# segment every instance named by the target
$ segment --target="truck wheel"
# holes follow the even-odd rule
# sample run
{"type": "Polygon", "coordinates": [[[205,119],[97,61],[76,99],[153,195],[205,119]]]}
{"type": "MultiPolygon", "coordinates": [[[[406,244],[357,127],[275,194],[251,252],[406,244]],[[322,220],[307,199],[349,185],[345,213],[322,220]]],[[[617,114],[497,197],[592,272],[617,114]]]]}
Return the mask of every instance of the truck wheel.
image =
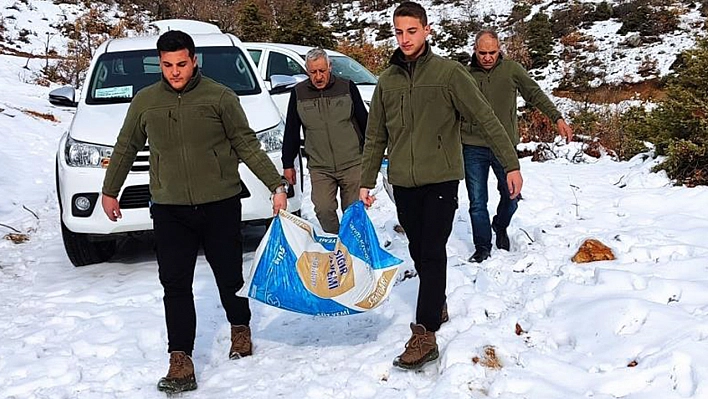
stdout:
{"type": "Polygon", "coordinates": [[[73,265],[77,267],[104,262],[111,258],[115,254],[116,248],[116,239],[93,241],[89,240],[86,234],[75,233],[69,230],[62,221],[61,226],[62,236],[65,249],[68,256],[73,265]]]}

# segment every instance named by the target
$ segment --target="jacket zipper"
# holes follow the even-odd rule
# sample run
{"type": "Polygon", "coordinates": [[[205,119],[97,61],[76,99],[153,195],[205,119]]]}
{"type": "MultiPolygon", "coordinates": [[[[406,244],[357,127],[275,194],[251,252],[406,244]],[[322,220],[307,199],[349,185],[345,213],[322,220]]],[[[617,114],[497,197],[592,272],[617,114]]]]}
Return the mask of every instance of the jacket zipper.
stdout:
{"type": "Polygon", "coordinates": [[[400,107],[401,125],[403,127],[407,126],[405,125],[404,106],[404,96],[405,95],[401,94],[400,107]]]}
{"type": "MultiPolygon", "coordinates": [[[[409,107],[411,120],[410,133],[410,145],[411,161],[411,165],[415,165],[414,140],[413,134],[415,125],[414,120],[413,99],[414,73],[414,69],[411,69],[409,73],[409,107]]],[[[414,172],[415,167],[411,167],[411,180],[414,186],[417,186],[415,179],[414,172]]]]}
{"type": "Polygon", "coordinates": [[[185,175],[187,182],[187,193],[189,200],[189,204],[194,204],[194,200],[192,190],[192,185],[190,177],[189,169],[187,166],[187,155],[185,141],[185,134],[183,129],[181,108],[182,104],[182,93],[178,93],[177,100],[177,113],[178,135],[181,141],[181,150],[185,175]]]}
{"type": "Polygon", "coordinates": [[[334,149],[331,138],[331,134],[328,121],[329,119],[329,101],[330,97],[325,97],[323,91],[320,91],[320,97],[319,104],[321,113],[324,117],[325,130],[327,138],[328,143],[330,148],[330,152],[332,155],[332,162],[335,173],[338,169],[337,166],[336,157],[334,149]]]}

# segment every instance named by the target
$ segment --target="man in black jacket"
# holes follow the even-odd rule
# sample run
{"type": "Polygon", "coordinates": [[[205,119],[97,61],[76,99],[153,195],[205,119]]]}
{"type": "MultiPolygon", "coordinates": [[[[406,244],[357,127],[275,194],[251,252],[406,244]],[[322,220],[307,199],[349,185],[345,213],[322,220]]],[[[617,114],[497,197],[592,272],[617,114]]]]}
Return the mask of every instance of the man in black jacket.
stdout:
{"type": "Polygon", "coordinates": [[[331,71],[331,63],[325,49],[315,48],[306,53],[306,66],[309,79],[296,85],[292,91],[288,107],[282,154],[282,161],[285,177],[292,186],[296,183],[294,160],[300,148],[300,129],[303,129],[311,183],[311,197],[319,223],[325,232],[335,234],[339,232],[337,190],[340,191],[342,211],[358,199],[359,190],[361,155],[368,114],[356,85],[351,81],[334,76],[331,71]]]}

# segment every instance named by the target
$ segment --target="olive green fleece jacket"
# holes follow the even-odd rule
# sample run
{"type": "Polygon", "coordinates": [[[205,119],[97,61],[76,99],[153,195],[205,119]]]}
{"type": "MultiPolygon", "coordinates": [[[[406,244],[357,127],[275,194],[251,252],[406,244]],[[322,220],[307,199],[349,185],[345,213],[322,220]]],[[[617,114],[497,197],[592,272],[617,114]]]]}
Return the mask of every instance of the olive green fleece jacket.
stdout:
{"type": "MultiPolygon", "coordinates": [[[[486,70],[478,64],[476,56],[473,56],[470,68],[470,72],[478,83],[479,87],[494,111],[497,117],[504,127],[510,139],[514,145],[519,143],[517,108],[517,93],[521,94],[525,101],[537,108],[554,122],[562,118],[561,114],[535,81],[531,78],[525,69],[517,62],[503,59],[501,55],[491,70],[486,70]]],[[[462,124],[462,138],[463,144],[487,147],[489,146],[478,132],[482,128],[475,121],[465,119],[462,124]]]]}
{"type": "Polygon", "coordinates": [[[396,50],[389,66],[381,75],[373,95],[367,127],[362,163],[361,187],[373,189],[384,153],[388,149],[389,158],[388,177],[391,184],[406,187],[417,187],[429,184],[462,179],[464,175],[460,129],[460,116],[476,121],[482,128],[479,132],[485,142],[491,143],[491,148],[507,172],[520,169],[515,149],[474,80],[460,63],[434,55],[427,44],[425,53],[411,63],[404,63],[400,49],[396,50]]]}
{"type": "Polygon", "coordinates": [[[149,139],[150,189],[152,201],[159,204],[194,205],[217,201],[237,195],[241,190],[241,182],[238,170],[239,160],[243,161],[270,190],[274,190],[280,183],[281,179],[274,165],[263,150],[248,122],[237,96],[232,90],[202,75],[198,70],[181,92],[175,91],[164,78],[160,81],[139,91],[132,100],[112,154],[104,181],[102,192],[110,197],[117,197],[137,154],[149,139]]]}

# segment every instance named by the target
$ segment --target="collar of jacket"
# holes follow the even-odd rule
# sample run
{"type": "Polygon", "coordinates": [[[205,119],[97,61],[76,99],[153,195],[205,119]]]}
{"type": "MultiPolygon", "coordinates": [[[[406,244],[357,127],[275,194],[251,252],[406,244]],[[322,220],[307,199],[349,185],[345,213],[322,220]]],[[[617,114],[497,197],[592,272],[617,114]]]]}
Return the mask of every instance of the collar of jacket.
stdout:
{"type": "Polygon", "coordinates": [[[308,81],[307,87],[312,90],[317,91],[323,91],[327,90],[332,87],[335,83],[336,79],[335,75],[330,72],[330,76],[329,80],[327,84],[324,88],[320,89],[319,89],[315,86],[314,85],[310,79],[308,78],[307,83],[308,81]]]}
{"type": "Polygon", "coordinates": [[[503,59],[504,58],[502,53],[501,52],[495,64],[488,70],[485,69],[479,65],[476,53],[473,53],[471,58],[470,65],[471,69],[475,69],[484,72],[490,72],[500,65],[503,59]]]}
{"type": "Polygon", "coordinates": [[[185,87],[182,90],[178,91],[173,88],[163,74],[162,79],[163,88],[174,93],[178,94],[182,94],[190,91],[194,89],[198,85],[201,80],[202,76],[201,72],[198,66],[197,66],[194,71],[192,76],[185,87]]]}
{"type": "Polygon", "coordinates": [[[389,64],[398,66],[402,68],[407,71],[409,71],[409,65],[412,64],[411,66],[415,67],[415,65],[421,65],[427,61],[432,58],[433,53],[428,42],[426,40],[425,45],[425,49],[423,53],[416,59],[412,61],[406,61],[403,53],[400,47],[395,50],[389,62],[389,64]]]}

